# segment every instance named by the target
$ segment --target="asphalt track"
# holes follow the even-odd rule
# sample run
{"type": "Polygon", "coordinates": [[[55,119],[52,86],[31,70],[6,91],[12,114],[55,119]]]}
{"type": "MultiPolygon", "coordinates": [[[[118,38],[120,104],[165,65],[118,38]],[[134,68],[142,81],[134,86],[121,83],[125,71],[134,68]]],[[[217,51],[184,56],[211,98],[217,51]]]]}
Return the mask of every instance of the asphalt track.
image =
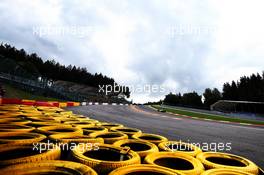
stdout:
{"type": "Polygon", "coordinates": [[[82,114],[101,121],[120,123],[130,127],[141,129],[144,132],[158,134],[165,136],[170,140],[179,140],[191,143],[199,143],[204,146],[209,144],[213,146],[217,143],[225,143],[223,144],[231,143],[231,151],[228,152],[243,156],[253,161],[259,166],[263,168],[264,166],[264,127],[244,126],[236,124],[222,123],[211,121],[198,120],[176,116],[164,113],[160,113],[144,106],[124,106],[102,105],[92,105],[90,106],[84,106],[67,108],[78,114],[82,114]]]}

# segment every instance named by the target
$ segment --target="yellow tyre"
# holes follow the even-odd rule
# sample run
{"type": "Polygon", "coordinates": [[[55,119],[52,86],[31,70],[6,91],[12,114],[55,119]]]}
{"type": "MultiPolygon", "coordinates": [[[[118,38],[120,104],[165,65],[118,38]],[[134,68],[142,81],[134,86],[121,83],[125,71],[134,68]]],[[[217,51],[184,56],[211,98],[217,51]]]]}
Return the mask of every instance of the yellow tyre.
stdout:
{"type": "Polygon", "coordinates": [[[128,135],[129,138],[133,138],[131,137],[135,134],[140,134],[143,132],[140,130],[135,128],[123,127],[113,127],[109,130],[117,132],[121,132],[127,135],[128,135]]]}
{"type": "Polygon", "coordinates": [[[34,133],[21,133],[11,132],[8,132],[4,133],[0,133],[0,142],[5,143],[9,145],[32,145],[33,143],[37,143],[42,141],[47,138],[46,137],[45,135],[34,133]]]}
{"type": "Polygon", "coordinates": [[[0,124],[0,133],[3,132],[10,132],[21,133],[25,133],[30,132],[36,129],[33,127],[21,125],[17,125],[5,124],[0,124]]]}
{"type": "Polygon", "coordinates": [[[61,111],[60,114],[63,115],[72,115],[74,113],[71,111],[61,111]]]}
{"type": "Polygon", "coordinates": [[[16,145],[12,146],[8,145],[1,145],[0,148],[0,155],[1,159],[0,162],[0,166],[3,167],[10,165],[19,164],[24,163],[37,162],[45,160],[55,160],[60,158],[61,152],[59,147],[55,145],[49,144],[41,143],[41,146],[36,144],[34,145],[16,145]]]}
{"type": "Polygon", "coordinates": [[[238,170],[258,175],[258,168],[256,164],[249,160],[245,158],[235,155],[226,153],[210,152],[205,152],[197,155],[197,159],[198,159],[204,164],[205,168],[209,169],[218,168],[225,168],[238,170]]]}
{"type": "Polygon", "coordinates": [[[46,126],[51,126],[58,125],[58,123],[52,122],[32,122],[28,124],[27,125],[27,126],[36,127],[36,128],[46,126]]]}
{"type": "Polygon", "coordinates": [[[156,152],[158,153],[154,153],[147,155],[144,161],[146,162],[144,163],[152,164],[168,168],[177,172],[180,172],[187,175],[199,175],[204,171],[204,167],[202,163],[200,161],[193,157],[189,155],[183,153],[167,152],[156,152]]]}
{"type": "Polygon", "coordinates": [[[96,124],[99,124],[100,122],[98,120],[86,118],[87,119],[81,119],[82,122],[88,122],[96,124]]]}
{"type": "Polygon", "coordinates": [[[90,126],[95,126],[95,123],[84,121],[67,121],[69,122],[65,122],[65,124],[69,124],[73,126],[85,126],[83,127],[87,126],[89,127],[90,126]]]}
{"type": "Polygon", "coordinates": [[[160,152],[159,151],[158,147],[154,144],[153,143],[140,140],[132,139],[127,139],[125,140],[121,140],[116,142],[115,141],[113,145],[115,146],[122,147],[128,147],[132,150],[138,153],[142,160],[144,160],[144,159],[148,154],[156,152],[160,152]]]}
{"type": "Polygon", "coordinates": [[[97,173],[91,168],[85,165],[78,163],[69,161],[51,160],[49,161],[40,162],[34,163],[28,163],[16,165],[13,165],[3,169],[1,171],[2,174],[11,175],[21,175],[38,174],[53,175],[57,174],[64,175],[97,175],[97,173]]]}
{"type": "Polygon", "coordinates": [[[98,133],[100,132],[101,133],[107,133],[108,131],[108,129],[104,127],[100,126],[77,126],[77,127],[82,129],[83,130],[83,134],[86,135],[88,135],[92,133],[96,133],[94,132],[98,133]]]}
{"type": "Polygon", "coordinates": [[[83,131],[79,128],[73,127],[69,125],[64,125],[60,126],[46,126],[37,128],[37,131],[46,135],[56,134],[63,133],[71,134],[73,136],[78,135],[82,135],[83,133],[83,131]]]}
{"type": "Polygon", "coordinates": [[[47,122],[58,123],[60,122],[56,121],[54,117],[41,115],[42,116],[35,116],[27,117],[27,119],[32,121],[33,122],[47,122]]]}
{"type": "Polygon", "coordinates": [[[69,136],[66,134],[53,134],[55,135],[50,135],[49,138],[54,141],[62,143],[98,143],[102,144],[104,143],[104,139],[102,138],[92,138],[88,136],[73,136],[69,135],[69,136]]]}
{"type": "Polygon", "coordinates": [[[104,139],[104,143],[108,144],[112,144],[117,141],[120,140],[128,139],[128,136],[125,134],[118,132],[114,132],[100,133],[94,132],[96,133],[91,133],[89,136],[93,138],[102,138],[104,139]]]}
{"type": "Polygon", "coordinates": [[[135,165],[131,165],[124,167],[119,168],[111,172],[109,175],[130,175],[134,174],[139,175],[185,175],[179,172],[176,172],[169,169],[158,166],[153,165],[141,164],[137,164],[135,165]]]}
{"type": "Polygon", "coordinates": [[[10,117],[8,118],[3,118],[1,115],[0,123],[3,124],[11,123],[21,125],[26,124],[31,122],[32,121],[21,118],[10,117]]]}
{"type": "Polygon", "coordinates": [[[99,123],[96,125],[101,126],[102,126],[108,129],[112,128],[113,127],[123,127],[123,125],[122,124],[112,123],[99,123]]]}
{"type": "Polygon", "coordinates": [[[102,144],[90,149],[80,149],[80,147],[76,147],[73,151],[72,154],[73,160],[84,164],[89,166],[96,170],[98,174],[106,174],[117,168],[134,164],[140,164],[140,157],[136,152],[119,147],[117,147],[110,145],[104,144],[102,144]]]}
{"type": "Polygon", "coordinates": [[[134,139],[139,139],[145,141],[147,141],[153,143],[157,145],[162,142],[168,141],[168,139],[160,135],[145,133],[138,133],[140,134],[135,134],[131,137],[134,139]]]}
{"type": "Polygon", "coordinates": [[[208,170],[202,173],[201,175],[255,175],[253,174],[237,170],[231,169],[210,169],[212,170],[208,170]]]}
{"type": "Polygon", "coordinates": [[[202,152],[202,150],[198,147],[192,144],[188,143],[181,142],[175,141],[165,141],[167,142],[162,142],[157,146],[159,147],[161,151],[176,152],[180,152],[185,153],[187,154],[195,157],[198,154],[202,152]]]}

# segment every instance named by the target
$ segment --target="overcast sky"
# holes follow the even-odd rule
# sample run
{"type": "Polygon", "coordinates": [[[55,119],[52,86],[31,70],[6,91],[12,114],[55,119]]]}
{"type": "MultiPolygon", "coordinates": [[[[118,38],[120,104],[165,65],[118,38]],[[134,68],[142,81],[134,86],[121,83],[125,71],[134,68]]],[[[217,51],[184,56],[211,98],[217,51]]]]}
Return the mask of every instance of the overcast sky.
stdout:
{"type": "Polygon", "coordinates": [[[221,91],[222,83],[237,79],[241,76],[264,71],[264,0],[258,0],[163,0],[56,0],[0,0],[0,42],[8,43],[19,48],[23,48],[30,53],[35,52],[45,59],[54,59],[64,64],[69,64],[86,67],[91,73],[100,72],[115,79],[119,84],[133,86],[139,88],[151,85],[162,86],[166,90],[158,93],[145,93],[133,92],[132,97],[135,102],[144,102],[150,100],[157,100],[164,97],[168,92],[186,92],[195,90],[201,94],[206,87],[218,87],[221,91]]]}

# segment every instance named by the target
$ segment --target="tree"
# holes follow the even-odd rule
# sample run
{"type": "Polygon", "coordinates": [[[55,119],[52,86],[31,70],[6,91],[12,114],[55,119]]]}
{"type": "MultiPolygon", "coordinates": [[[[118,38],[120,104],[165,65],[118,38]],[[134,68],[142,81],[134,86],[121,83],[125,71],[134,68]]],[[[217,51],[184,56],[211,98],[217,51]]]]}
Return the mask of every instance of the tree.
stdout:
{"type": "Polygon", "coordinates": [[[182,99],[182,103],[184,106],[195,107],[202,107],[202,104],[201,97],[202,96],[198,95],[198,93],[194,91],[192,92],[183,94],[182,99]]]}
{"type": "Polygon", "coordinates": [[[209,108],[210,106],[222,98],[222,96],[220,92],[217,88],[215,88],[212,90],[209,88],[208,88],[204,91],[203,95],[205,99],[204,102],[205,107],[209,108]]]}
{"type": "MultiPolygon", "coordinates": [[[[6,65],[0,66],[1,70],[7,73],[18,75],[23,77],[35,79],[40,76],[43,80],[48,81],[53,81],[60,80],[69,81],[94,87],[99,88],[99,85],[103,86],[104,85],[114,84],[115,80],[99,73],[92,74],[88,72],[86,68],[82,68],[70,65],[68,66],[62,65],[54,60],[48,60],[44,62],[36,53],[28,54],[26,52],[23,48],[19,50],[14,47],[10,46],[11,45],[1,43],[0,48],[1,63],[5,62],[6,63],[10,63],[7,70],[6,65]]],[[[128,97],[130,96],[130,91],[127,86],[124,94],[128,97]]]]}
{"type": "Polygon", "coordinates": [[[165,96],[164,102],[165,104],[174,105],[182,105],[182,97],[180,93],[178,94],[173,94],[170,92],[169,94],[165,96]]]}

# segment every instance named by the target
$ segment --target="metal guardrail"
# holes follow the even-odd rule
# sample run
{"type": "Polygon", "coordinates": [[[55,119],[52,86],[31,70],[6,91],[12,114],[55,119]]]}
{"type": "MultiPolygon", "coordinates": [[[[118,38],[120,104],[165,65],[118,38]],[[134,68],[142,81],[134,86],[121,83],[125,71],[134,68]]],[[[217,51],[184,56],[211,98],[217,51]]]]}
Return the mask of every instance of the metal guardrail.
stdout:
{"type": "Polygon", "coordinates": [[[0,73],[0,78],[8,81],[13,82],[24,85],[36,88],[45,90],[54,92],[58,94],[60,95],[58,96],[62,96],[66,99],[72,100],[75,101],[84,101],[88,98],[85,95],[73,92],[67,92],[63,87],[53,86],[52,85],[50,86],[49,87],[48,82],[44,81],[40,81],[28,79],[22,77],[9,74],[4,73],[0,73]]]}
{"type": "Polygon", "coordinates": [[[55,85],[49,85],[48,81],[41,81],[30,79],[29,79],[22,77],[1,72],[0,73],[0,79],[4,79],[8,82],[14,82],[12,83],[18,84],[24,87],[23,89],[30,91],[30,89],[35,88],[35,92],[41,89],[45,92],[52,92],[52,94],[60,98],[62,98],[66,100],[77,101],[90,101],[94,99],[95,101],[106,102],[114,102],[123,103],[124,101],[125,100],[116,99],[112,97],[113,98],[107,98],[107,97],[93,92],[84,94],[80,92],[76,92],[68,90],[61,86],[55,85]],[[26,87],[28,87],[28,88],[24,88],[26,87]]]}

